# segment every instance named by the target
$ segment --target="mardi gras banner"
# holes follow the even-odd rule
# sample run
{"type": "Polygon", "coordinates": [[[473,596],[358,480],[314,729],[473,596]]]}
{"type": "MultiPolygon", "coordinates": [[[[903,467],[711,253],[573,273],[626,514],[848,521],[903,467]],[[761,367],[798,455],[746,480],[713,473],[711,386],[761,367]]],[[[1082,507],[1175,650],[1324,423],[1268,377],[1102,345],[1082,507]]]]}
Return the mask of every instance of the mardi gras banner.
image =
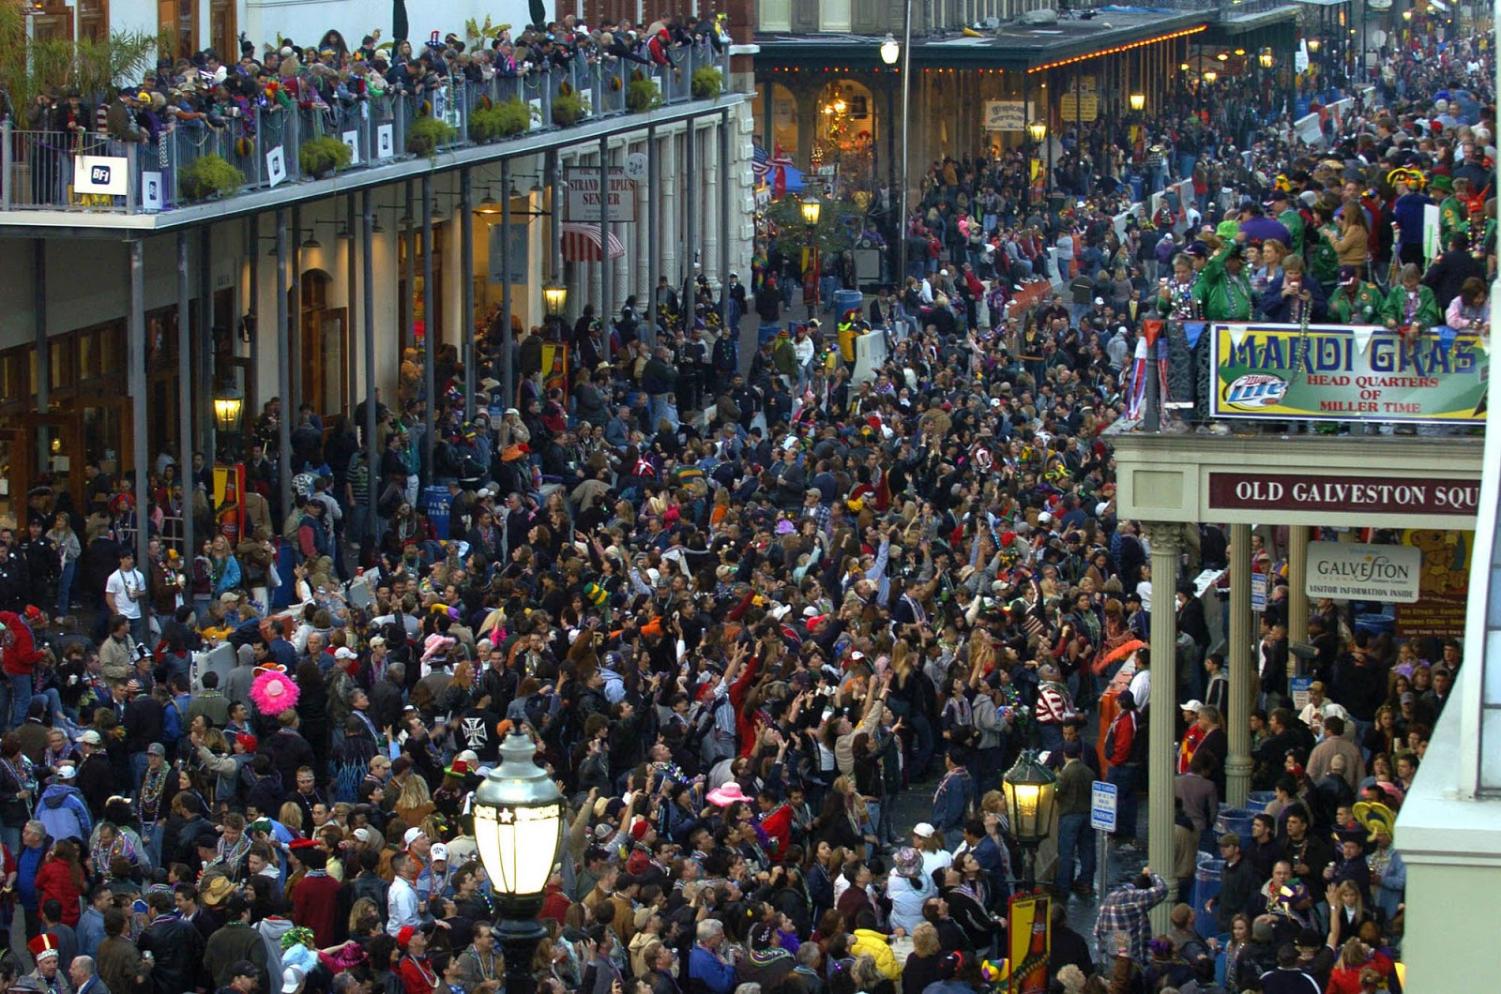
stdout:
{"type": "Polygon", "coordinates": [[[1238,323],[1213,325],[1211,340],[1211,417],[1274,420],[1320,420],[1481,425],[1485,424],[1489,360],[1478,336],[1441,327],[1428,330],[1408,344],[1394,331],[1373,326],[1293,325],[1238,323]]]}

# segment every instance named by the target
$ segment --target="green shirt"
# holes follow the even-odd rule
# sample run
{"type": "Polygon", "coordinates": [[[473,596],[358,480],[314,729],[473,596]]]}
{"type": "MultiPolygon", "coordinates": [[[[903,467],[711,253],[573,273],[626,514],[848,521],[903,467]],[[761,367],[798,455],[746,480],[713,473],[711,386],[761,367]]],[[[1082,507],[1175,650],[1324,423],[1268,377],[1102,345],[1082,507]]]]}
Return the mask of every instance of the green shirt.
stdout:
{"type": "Polygon", "coordinates": [[[1225,266],[1232,247],[1227,245],[1213,256],[1200,272],[1198,280],[1194,287],[1194,296],[1200,302],[1202,314],[1206,320],[1232,321],[1250,320],[1252,313],[1252,297],[1249,279],[1243,271],[1237,275],[1232,275],[1225,266]]]}
{"type": "Polygon", "coordinates": [[[1310,266],[1312,277],[1325,287],[1331,287],[1337,279],[1339,266],[1338,255],[1332,244],[1322,236],[1322,231],[1334,232],[1333,226],[1329,226],[1321,230],[1312,240],[1310,266]]]}
{"type": "Polygon", "coordinates": [[[1278,219],[1288,230],[1292,237],[1292,251],[1296,254],[1302,254],[1304,245],[1305,231],[1305,226],[1302,216],[1297,210],[1290,208],[1279,214],[1278,219]]]}
{"type": "Polygon", "coordinates": [[[1358,281],[1353,299],[1344,287],[1337,287],[1328,299],[1327,308],[1330,321],[1337,324],[1379,324],[1383,321],[1384,302],[1378,289],[1372,284],[1358,281]]]}
{"type": "Polygon", "coordinates": [[[1457,196],[1451,195],[1440,204],[1440,242],[1437,253],[1441,254],[1446,250],[1450,235],[1457,231],[1468,234],[1469,209],[1457,196]]]}
{"type": "Polygon", "coordinates": [[[1428,286],[1419,284],[1417,304],[1411,323],[1407,318],[1408,298],[1406,288],[1400,285],[1392,288],[1387,297],[1383,316],[1387,322],[1395,324],[1399,328],[1410,323],[1415,324],[1419,330],[1426,331],[1441,322],[1441,316],[1433,292],[1428,286]]]}

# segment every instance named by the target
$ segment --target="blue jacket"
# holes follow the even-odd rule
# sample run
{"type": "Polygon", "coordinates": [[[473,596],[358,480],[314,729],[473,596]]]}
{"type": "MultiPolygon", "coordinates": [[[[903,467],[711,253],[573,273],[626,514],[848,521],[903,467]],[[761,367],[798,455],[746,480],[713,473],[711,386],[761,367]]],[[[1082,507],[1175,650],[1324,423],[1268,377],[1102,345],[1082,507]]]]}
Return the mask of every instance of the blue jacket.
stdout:
{"type": "Polygon", "coordinates": [[[76,788],[60,783],[52,783],[45,788],[39,800],[36,810],[36,817],[45,827],[49,836],[55,840],[72,838],[85,843],[90,837],[93,822],[81,793],[76,788]]]}
{"type": "Polygon", "coordinates": [[[736,987],[734,967],[721,961],[713,952],[697,944],[691,949],[688,967],[688,979],[700,981],[712,994],[730,994],[736,987]]]}
{"type": "Polygon", "coordinates": [[[47,846],[35,847],[22,847],[17,855],[17,885],[22,906],[29,911],[35,911],[38,906],[38,898],[35,886],[36,875],[44,860],[47,852],[47,846]]]}
{"type": "Polygon", "coordinates": [[[967,771],[956,770],[954,775],[946,775],[941,782],[933,798],[932,822],[939,831],[958,830],[962,828],[975,792],[974,781],[967,771]]]}

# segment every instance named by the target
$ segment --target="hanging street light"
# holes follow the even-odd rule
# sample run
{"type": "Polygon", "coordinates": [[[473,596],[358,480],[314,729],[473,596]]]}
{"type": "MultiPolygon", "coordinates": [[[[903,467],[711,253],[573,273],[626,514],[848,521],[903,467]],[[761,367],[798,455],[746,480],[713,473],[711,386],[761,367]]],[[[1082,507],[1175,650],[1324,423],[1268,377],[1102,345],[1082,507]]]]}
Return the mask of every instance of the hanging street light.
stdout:
{"type": "Polygon", "coordinates": [[[888,66],[894,66],[900,57],[901,50],[900,45],[891,33],[887,33],[880,47],[880,56],[884,64],[888,66]]]}
{"type": "Polygon", "coordinates": [[[1137,112],[1143,111],[1146,103],[1146,98],[1144,93],[1131,93],[1128,98],[1130,107],[1132,111],[1137,112]]]}

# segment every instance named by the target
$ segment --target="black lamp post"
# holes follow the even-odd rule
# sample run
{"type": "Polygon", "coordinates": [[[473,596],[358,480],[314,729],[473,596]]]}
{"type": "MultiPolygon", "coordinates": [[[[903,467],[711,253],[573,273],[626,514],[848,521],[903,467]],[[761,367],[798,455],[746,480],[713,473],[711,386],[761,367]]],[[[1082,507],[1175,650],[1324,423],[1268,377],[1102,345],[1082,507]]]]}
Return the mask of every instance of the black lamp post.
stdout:
{"type": "Polygon", "coordinates": [[[476,841],[501,911],[496,933],[505,957],[505,991],[509,994],[532,994],[537,987],[530,965],[537,945],[547,932],[536,919],[542,905],[544,891],[560,853],[564,820],[563,797],[548,773],[533,762],[536,750],[529,736],[514,732],[506,737],[499,750],[502,760],[475,792],[473,812],[476,841]]]}
{"type": "Polygon", "coordinates": [[[1029,749],[1024,751],[1010,770],[1004,775],[1002,784],[1011,831],[1023,851],[1024,883],[1029,889],[1035,885],[1035,851],[1051,829],[1055,801],[1056,777],[1052,771],[1038,762],[1033,751],[1029,749]]]}
{"type": "Polygon", "coordinates": [[[215,425],[219,436],[222,440],[221,445],[224,457],[227,462],[233,462],[238,458],[240,422],[243,410],[243,397],[237,389],[231,387],[217,392],[212,401],[215,425]]]}

